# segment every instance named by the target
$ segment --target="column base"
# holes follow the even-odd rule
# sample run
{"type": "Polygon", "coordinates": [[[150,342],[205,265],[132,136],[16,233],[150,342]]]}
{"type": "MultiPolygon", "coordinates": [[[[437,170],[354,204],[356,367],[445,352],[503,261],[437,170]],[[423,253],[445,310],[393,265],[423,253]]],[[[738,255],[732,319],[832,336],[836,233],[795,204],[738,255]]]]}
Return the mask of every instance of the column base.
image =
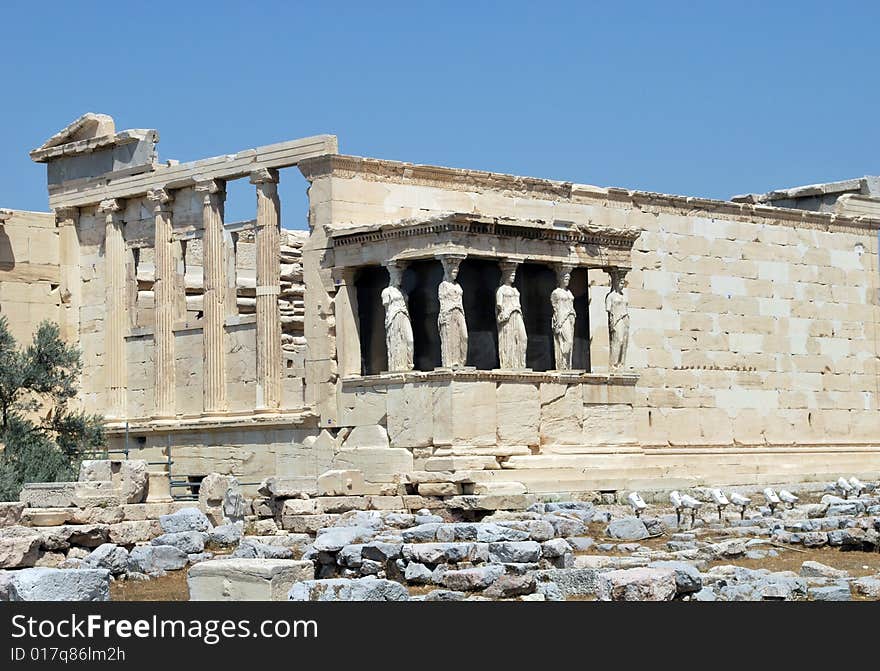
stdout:
{"type": "Polygon", "coordinates": [[[263,407],[259,407],[254,409],[254,414],[263,415],[276,415],[281,413],[281,408],[263,407]]]}

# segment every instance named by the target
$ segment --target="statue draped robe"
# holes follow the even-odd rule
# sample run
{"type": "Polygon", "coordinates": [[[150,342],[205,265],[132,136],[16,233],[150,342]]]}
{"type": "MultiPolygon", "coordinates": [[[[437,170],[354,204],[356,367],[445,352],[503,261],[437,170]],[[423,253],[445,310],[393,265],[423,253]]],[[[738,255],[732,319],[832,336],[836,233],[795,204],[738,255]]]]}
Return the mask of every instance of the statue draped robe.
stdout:
{"type": "Polygon", "coordinates": [[[520,301],[520,293],[514,286],[503,285],[496,291],[496,313],[498,329],[498,345],[500,364],[501,369],[526,369],[526,356],[527,336],[520,301]]]}
{"type": "Polygon", "coordinates": [[[439,286],[438,293],[440,305],[438,319],[438,325],[441,341],[441,350],[442,366],[447,367],[462,367],[466,365],[468,335],[463,306],[463,290],[457,282],[442,281],[439,286]]]}
{"type": "Polygon", "coordinates": [[[397,287],[389,286],[382,291],[381,297],[385,311],[385,330],[389,372],[409,371],[413,369],[414,343],[413,333],[405,297],[397,287]]]}

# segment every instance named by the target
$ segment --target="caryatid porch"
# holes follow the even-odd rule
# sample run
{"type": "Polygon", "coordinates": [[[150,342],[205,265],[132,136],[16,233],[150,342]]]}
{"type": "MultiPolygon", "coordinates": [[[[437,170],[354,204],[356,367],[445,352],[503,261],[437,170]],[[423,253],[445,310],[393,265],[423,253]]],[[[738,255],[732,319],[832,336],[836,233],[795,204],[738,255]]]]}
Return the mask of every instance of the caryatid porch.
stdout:
{"type": "Polygon", "coordinates": [[[576,449],[602,442],[630,443],[629,431],[620,425],[630,421],[633,389],[637,377],[622,365],[610,366],[608,372],[591,372],[587,270],[603,270],[613,278],[608,300],[610,340],[614,343],[610,358],[619,364],[624,356],[628,320],[622,287],[630,264],[631,246],[641,231],[578,226],[564,222],[525,221],[482,217],[469,214],[451,214],[425,221],[408,221],[336,231],[331,236],[334,264],[337,348],[343,395],[385,394],[388,429],[393,444],[409,447],[445,445],[489,448],[502,446],[527,455],[544,445],[576,449]],[[408,357],[388,356],[388,347],[406,347],[405,339],[397,344],[387,327],[382,297],[399,290],[406,298],[412,333],[412,369],[400,369],[408,357]],[[466,323],[466,352],[464,365],[452,358],[460,347],[443,340],[462,336],[444,321],[456,316],[458,300],[466,323]],[[426,412],[432,416],[418,428],[407,421],[407,413],[426,412]],[[516,350],[523,326],[525,331],[525,352],[505,352],[505,348],[516,350]],[[568,341],[571,349],[558,359],[554,350],[568,341]]]}

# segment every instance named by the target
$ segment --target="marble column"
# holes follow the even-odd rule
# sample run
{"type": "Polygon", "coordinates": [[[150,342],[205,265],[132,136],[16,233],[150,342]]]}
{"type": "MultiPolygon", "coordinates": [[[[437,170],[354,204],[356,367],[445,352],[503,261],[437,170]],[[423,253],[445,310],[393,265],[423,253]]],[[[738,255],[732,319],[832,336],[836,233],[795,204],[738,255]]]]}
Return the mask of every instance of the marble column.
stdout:
{"type": "Polygon", "coordinates": [[[574,307],[574,297],[569,288],[572,267],[567,265],[562,265],[557,269],[558,285],[551,294],[551,302],[553,311],[551,324],[554,340],[555,370],[572,370],[573,349],[576,315],[574,307]]]}
{"type": "Polygon", "coordinates": [[[463,290],[457,280],[460,263],[467,256],[463,254],[444,254],[438,256],[443,266],[444,272],[444,279],[440,283],[438,289],[439,308],[438,319],[438,328],[441,340],[441,362],[443,367],[452,368],[466,367],[468,340],[468,334],[463,304],[463,290]]]}
{"type": "Polygon", "coordinates": [[[174,332],[176,292],[174,242],[172,238],[172,205],[173,197],[165,188],[148,191],[147,199],[153,204],[155,233],[154,245],[155,265],[154,295],[155,387],[155,402],[154,417],[158,419],[174,418],[175,414],[175,357],[174,332]]]}
{"type": "Polygon", "coordinates": [[[55,221],[59,232],[60,264],[60,288],[61,307],[60,330],[61,337],[68,342],[79,342],[79,309],[81,305],[81,286],[79,262],[79,241],[76,227],[78,222],[79,214],[79,209],[75,207],[65,207],[55,210],[55,221]]]}
{"type": "Polygon", "coordinates": [[[203,336],[203,379],[204,401],[203,414],[208,415],[224,414],[228,410],[226,383],[226,346],[225,329],[227,278],[226,246],[224,242],[223,205],[225,194],[225,183],[220,180],[209,180],[196,183],[195,190],[202,195],[203,239],[204,313],[203,336]]]}
{"type": "Polygon", "coordinates": [[[278,298],[280,291],[280,202],[277,191],[278,171],[271,169],[262,169],[251,174],[250,182],[256,185],[257,205],[256,224],[256,412],[278,412],[281,404],[281,331],[278,298]]]}
{"type": "Polygon", "coordinates": [[[605,305],[608,316],[609,344],[609,366],[611,370],[618,369],[624,367],[629,335],[629,320],[627,300],[623,293],[626,286],[626,278],[627,270],[622,268],[608,268],[607,271],[610,277],[611,288],[606,297],[605,305]]]}
{"type": "Polygon", "coordinates": [[[498,332],[498,345],[500,369],[526,369],[527,336],[522,311],[519,290],[513,286],[518,265],[516,262],[501,262],[502,284],[496,292],[496,316],[498,332]]]}
{"type": "Polygon", "coordinates": [[[105,270],[104,274],[106,295],[105,344],[105,375],[107,383],[106,419],[125,419],[126,413],[127,379],[125,345],[125,337],[129,328],[129,308],[127,300],[125,246],[123,230],[124,223],[122,218],[123,202],[117,199],[102,200],[97,211],[105,216],[105,270]]]}
{"type": "Polygon", "coordinates": [[[414,364],[414,339],[406,297],[402,294],[401,287],[403,269],[396,263],[390,262],[386,265],[390,279],[389,284],[381,293],[381,298],[385,311],[385,325],[386,343],[388,364],[387,368],[388,372],[405,372],[413,370],[414,364]]]}
{"type": "Polygon", "coordinates": [[[335,321],[337,359],[341,375],[346,376],[359,376],[363,374],[362,368],[358,313],[357,288],[355,282],[356,268],[339,267],[333,269],[333,279],[336,287],[336,291],[333,301],[335,321]]]}

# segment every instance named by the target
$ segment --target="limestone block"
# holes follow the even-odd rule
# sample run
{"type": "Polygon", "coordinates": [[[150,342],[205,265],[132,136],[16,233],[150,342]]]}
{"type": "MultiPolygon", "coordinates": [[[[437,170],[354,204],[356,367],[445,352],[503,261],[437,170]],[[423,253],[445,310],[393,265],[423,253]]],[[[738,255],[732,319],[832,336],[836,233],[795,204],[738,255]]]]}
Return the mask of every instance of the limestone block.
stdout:
{"type": "Polygon", "coordinates": [[[364,425],[354,427],[349,433],[345,439],[342,446],[345,448],[386,448],[390,447],[388,434],[384,426],[375,425],[364,425]]]}
{"type": "Polygon", "coordinates": [[[24,502],[0,502],[0,527],[6,527],[18,525],[22,517],[25,506],[24,502]]]}
{"type": "Polygon", "coordinates": [[[451,445],[454,437],[453,428],[452,383],[448,381],[431,383],[433,407],[432,411],[433,433],[433,442],[434,446],[451,445]]]}
{"type": "Polygon", "coordinates": [[[402,496],[392,495],[372,495],[367,497],[368,501],[368,509],[372,510],[393,511],[403,511],[405,508],[402,496]]]}
{"type": "Polygon", "coordinates": [[[109,541],[118,545],[130,546],[139,543],[149,541],[158,536],[163,532],[158,520],[143,520],[141,521],[125,521],[115,524],[109,525],[109,541]]]}
{"type": "Polygon", "coordinates": [[[310,436],[303,439],[301,443],[282,444],[277,446],[275,452],[275,465],[274,472],[277,476],[298,477],[309,476],[316,477],[325,471],[333,468],[333,461],[336,449],[336,441],[328,431],[324,430],[317,436],[310,436]]]}
{"type": "Polygon", "coordinates": [[[147,476],[148,480],[147,485],[147,492],[145,501],[149,503],[155,503],[170,502],[173,500],[171,496],[169,474],[165,471],[148,471],[147,476]]]}
{"type": "Polygon", "coordinates": [[[464,495],[451,498],[445,501],[446,506],[453,509],[468,510],[524,510],[535,501],[535,497],[523,494],[515,495],[492,495],[464,495]]]}
{"type": "Polygon", "coordinates": [[[502,382],[497,385],[496,398],[497,432],[498,443],[502,445],[514,445],[535,446],[540,444],[539,430],[541,407],[538,385],[528,383],[502,382]]]}
{"type": "Polygon", "coordinates": [[[310,561],[279,559],[216,559],[198,563],[190,568],[187,575],[187,580],[191,601],[271,601],[286,600],[288,592],[296,582],[314,579],[314,564],[310,561]]]}
{"type": "Polygon", "coordinates": [[[497,425],[496,406],[496,383],[491,381],[477,382],[464,382],[454,381],[451,388],[452,400],[452,421],[453,443],[475,446],[490,446],[496,444],[497,425]]]}
{"type": "Polygon", "coordinates": [[[610,571],[599,576],[598,591],[599,600],[606,601],[667,601],[672,600],[676,592],[675,572],[669,569],[643,568],[632,568],[610,571]]]}
{"type": "MultiPolygon", "coordinates": [[[[358,496],[366,494],[366,490],[363,473],[358,470],[337,470],[326,471],[317,478],[317,490],[318,496],[358,496]]],[[[322,512],[337,512],[335,511],[319,511],[322,512]]]]}
{"type": "Polygon", "coordinates": [[[81,508],[115,506],[122,505],[128,502],[126,493],[112,481],[86,481],[75,483],[73,501],[76,506],[81,508]]]}
{"type": "Polygon", "coordinates": [[[387,414],[386,399],[386,393],[384,389],[371,387],[353,389],[339,392],[339,426],[355,426],[381,424],[385,423],[387,414]]]}
{"type": "Polygon", "coordinates": [[[333,513],[344,513],[353,510],[367,510],[369,506],[369,502],[367,496],[321,496],[315,500],[318,514],[333,513]]]}
{"type": "Polygon", "coordinates": [[[596,405],[583,405],[583,423],[581,443],[585,445],[627,444],[635,442],[636,425],[635,416],[632,406],[623,404],[596,405]]]}
{"type": "Polygon", "coordinates": [[[581,444],[583,440],[583,396],[580,385],[573,385],[554,383],[542,383],[540,390],[541,415],[540,420],[540,439],[542,444],[556,445],[574,445],[581,444]]]}
{"type": "Polygon", "coordinates": [[[281,512],[282,517],[289,516],[315,514],[318,512],[317,499],[287,499],[283,501],[281,512]]]}
{"type": "Polygon", "coordinates": [[[333,460],[333,469],[358,470],[362,471],[365,482],[391,482],[400,474],[413,470],[413,455],[409,450],[397,448],[369,448],[347,449],[343,448],[339,450],[333,460]]]}
{"type": "Polygon", "coordinates": [[[52,508],[69,507],[74,505],[74,493],[76,482],[55,482],[51,483],[25,483],[18,499],[29,507],[42,508],[52,508]]]}
{"type": "Polygon", "coordinates": [[[216,507],[221,506],[227,492],[234,483],[237,485],[237,480],[233,476],[216,473],[210,473],[201,480],[199,488],[199,505],[203,510],[209,507],[216,507]]]}
{"type": "Polygon", "coordinates": [[[424,447],[432,444],[433,436],[433,390],[429,384],[412,384],[389,386],[387,393],[387,425],[390,442],[393,447],[424,447]]]}
{"type": "Polygon", "coordinates": [[[28,567],[34,566],[38,558],[42,540],[41,534],[34,530],[24,527],[10,527],[0,529],[0,569],[28,567]]]}
{"type": "Polygon", "coordinates": [[[448,456],[444,457],[432,457],[426,460],[424,467],[427,472],[466,470],[497,469],[500,468],[497,459],[491,456],[448,456]]]}
{"type": "Polygon", "coordinates": [[[335,514],[308,514],[304,515],[282,515],[281,522],[282,528],[288,531],[300,534],[316,534],[319,529],[333,526],[334,522],[339,516],[335,514]]]}
{"type": "Polygon", "coordinates": [[[109,601],[110,570],[102,569],[69,569],[47,568],[30,568],[15,572],[12,578],[9,593],[10,601],[109,601]]]}
{"type": "Polygon", "coordinates": [[[461,494],[461,486],[455,483],[448,482],[442,483],[423,483],[418,485],[418,494],[422,496],[453,496],[461,494]]]}
{"type": "Polygon", "coordinates": [[[508,482],[492,482],[474,483],[472,488],[475,495],[485,495],[516,496],[526,494],[527,490],[524,484],[518,482],[510,481],[508,482]]]}

